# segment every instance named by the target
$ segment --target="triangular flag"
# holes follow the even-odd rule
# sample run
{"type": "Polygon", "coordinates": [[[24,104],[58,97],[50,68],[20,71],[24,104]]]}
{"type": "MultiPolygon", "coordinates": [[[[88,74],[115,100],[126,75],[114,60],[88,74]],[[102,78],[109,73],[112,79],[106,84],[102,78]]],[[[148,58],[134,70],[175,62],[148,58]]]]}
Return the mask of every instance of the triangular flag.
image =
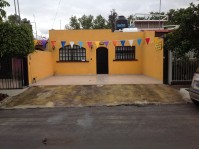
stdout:
{"type": "Polygon", "coordinates": [[[112,41],[114,46],[117,46],[117,41],[112,41]]]}
{"type": "Polygon", "coordinates": [[[37,40],[37,45],[42,45],[42,41],[41,40],[37,40]]]}
{"type": "Polygon", "coordinates": [[[158,38],[156,36],[154,39],[155,44],[156,43],[158,42],[158,38]]]}
{"type": "Polygon", "coordinates": [[[98,49],[99,46],[100,41],[99,43],[99,41],[95,41],[96,46],[98,49]]]}
{"type": "Polygon", "coordinates": [[[51,41],[52,47],[53,48],[55,48],[56,41],[51,41]]]}
{"type": "Polygon", "coordinates": [[[138,41],[137,42],[139,46],[140,46],[140,45],[142,41],[142,39],[140,38],[136,40],[138,41]]]}
{"type": "Polygon", "coordinates": [[[123,47],[125,44],[125,40],[122,40],[120,41],[123,47]]]}
{"type": "Polygon", "coordinates": [[[150,38],[147,38],[145,39],[147,44],[149,44],[150,38]]]}
{"type": "Polygon", "coordinates": [[[64,48],[64,47],[66,43],[66,41],[61,41],[62,48],[64,48]]]}
{"type": "Polygon", "coordinates": [[[71,48],[73,48],[74,42],[72,41],[70,42],[71,48]]]}
{"type": "Polygon", "coordinates": [[[45,48],[46,46],[47,41],[46,40],[42,40],[41,43],[42,43],[42,47],[45,48]]]}
{"type": "Polygon", "coordinates": [[[79,41],[78,43],[80,47],[81,49],[83,45],[83,42],[79,41]]]}
{"type": "Polygon", "coordinates": [[[92,45],[92,42],[87,42],[88,45],[90,49],[92,45]]]}
{"type": "Polygon", "coordinates": [[[34,45],[37,45],[38,40],[34,40],[34,45]]]}
{"type": "Polygon", "coordinates": [[[106,46],[107,47],[109,43],[109,41],[104,41],[104,43],[106,46]]]}
{"type": "Polygon", "coordinates": [[[129,40],[130,47],[131,46],[133,45],[133,41],[135,40],[129,40]]]}

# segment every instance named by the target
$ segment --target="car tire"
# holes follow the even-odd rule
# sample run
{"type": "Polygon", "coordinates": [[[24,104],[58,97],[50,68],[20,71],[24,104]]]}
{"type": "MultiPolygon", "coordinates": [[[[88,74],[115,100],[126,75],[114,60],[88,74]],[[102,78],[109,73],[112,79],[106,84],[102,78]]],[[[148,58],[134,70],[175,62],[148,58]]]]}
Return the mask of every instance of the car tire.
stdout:
{"type": "Polygon", "coordinates": [[[199,101],[192,99],[191,99],[195,105],[199,106],[199,101]]]}

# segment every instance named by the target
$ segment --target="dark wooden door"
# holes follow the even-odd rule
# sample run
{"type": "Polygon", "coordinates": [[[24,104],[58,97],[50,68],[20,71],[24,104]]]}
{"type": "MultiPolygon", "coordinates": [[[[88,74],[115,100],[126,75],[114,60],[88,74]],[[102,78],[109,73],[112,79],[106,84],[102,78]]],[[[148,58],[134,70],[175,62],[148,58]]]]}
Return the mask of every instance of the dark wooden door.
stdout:
{"type": "Polygon", "coordinates": [[[97,74],[108,74],[108,49],[103,47],[99,47],[101,48],[98,48],[96,52],[96,56],[97,60],[96,59],[97,67],[97,74]]]}

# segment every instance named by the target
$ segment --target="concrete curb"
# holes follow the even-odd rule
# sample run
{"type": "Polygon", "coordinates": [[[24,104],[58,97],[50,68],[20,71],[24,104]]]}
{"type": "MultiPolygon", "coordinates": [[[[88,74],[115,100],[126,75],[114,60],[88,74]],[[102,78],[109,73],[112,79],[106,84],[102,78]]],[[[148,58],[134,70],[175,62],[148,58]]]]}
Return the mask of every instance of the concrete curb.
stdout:
{"type": "Polygon", "coordinates": [[[188,103],[192,103],[192,101],[190,97],[189,92],[186,90],[189,88],[181,88],[180,91],[179,91],[183,99],[184,100],[188,103]]]}
{"type": "Polygon", "coordinates": [[[101,107],[105,106],[107,107],[122,106],[134,106],[141,107],[153,105],[159,106],[157,105],[182,105],[190,103],[191,102],[182,102],[168,103],[152,102],[146,102],[148,103],[144,102],[143,103],[141,102],[134,102],[136,103],[131,103],[127,104],[123,103],[119,104],[99,105],[88,105],[84,106],[80,105],[72,106],[43,106],[37,105],[29,106],[31,105],[23,106],[17,106],[9,108],[5,107],[4,106],[0,108],[0,109],[9,110],[24,109],[37,109],[52,108],[77,108],[92,107],[101,107]]]}

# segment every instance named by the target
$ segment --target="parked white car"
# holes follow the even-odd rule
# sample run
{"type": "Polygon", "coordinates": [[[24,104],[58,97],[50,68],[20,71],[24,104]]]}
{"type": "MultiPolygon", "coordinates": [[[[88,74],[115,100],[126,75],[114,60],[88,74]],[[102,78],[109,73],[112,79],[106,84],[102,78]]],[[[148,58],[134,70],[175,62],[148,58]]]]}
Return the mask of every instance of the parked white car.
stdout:
{"type": "Polygon", "coordinates": [[[196,104],[199,105],[199,67],[196,71],[196,72],[193,77],[191,87],[189,88],[189,92],[191,100],[196,104]]]}

